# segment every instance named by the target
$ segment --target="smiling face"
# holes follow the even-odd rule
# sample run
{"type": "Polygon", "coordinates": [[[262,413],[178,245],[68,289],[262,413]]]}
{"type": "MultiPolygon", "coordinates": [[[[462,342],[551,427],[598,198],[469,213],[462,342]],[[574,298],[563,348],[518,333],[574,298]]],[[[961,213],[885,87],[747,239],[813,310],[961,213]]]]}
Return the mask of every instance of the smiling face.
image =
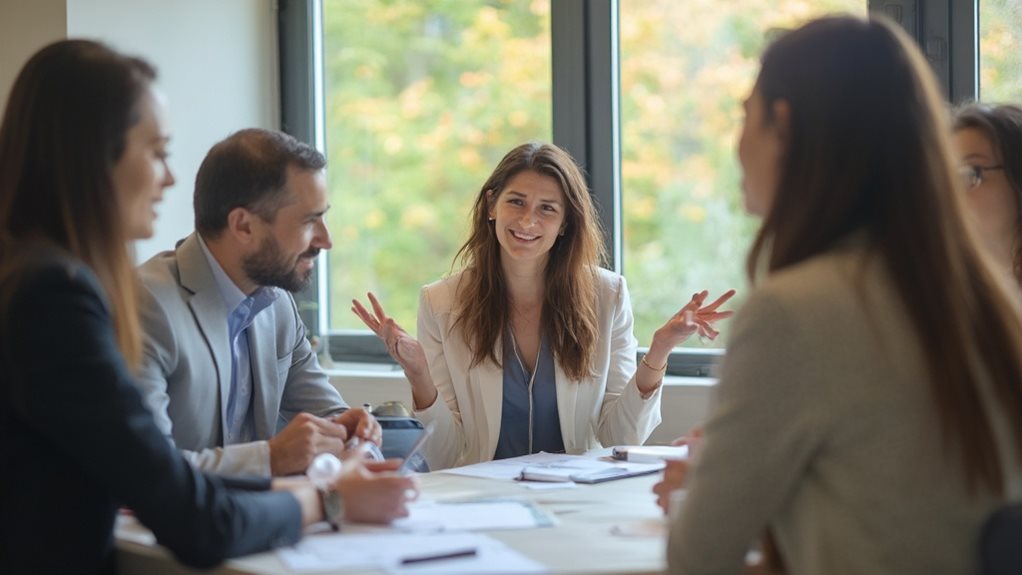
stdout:
{"type": "Polygon", "coordinates": [[[323,170],[308,170],[289,165],[285,194],[289,196],[285,204],[277,211],[272,223],[262,222],[258,231],[261,236],[257,251],[244,259],[242,264],[247,277],[257,286],[273,286],[293,292],[301,291],[308,285],[319,251],[332,248],[331,238],[323,217],[329,208],[325,177],[323,170]]]}
{"type": "Polygon", "coordinates": [[[508,181],[505,187],[497,192],[487,192],[490,202],[489,217],[493,219],[494,230],[501,248],[502,258],[506,260],[534,263],[540,266],[545,265],[550,250],[563,230],[565,219],[565,198],[557,179],[527,170],[517,174],[508,181]]]}
{"type": "MultiPolygon", "coordinates": [[[[1000,169],[983,170],[980,184],[966,191],[966,200],[977,229],[985,243],[998,259],[1004,261],[1010,267],[1013,260],[1013,247],[1018,231],[1017,215],[1019,209],[1017,196],[1006,176],[1004,170],[1000,169]]],[[[1001,153],[983,131],[973,128],[963,128],[955,132],[954,141],[962,166],[985,168],[1003,166],[1003,159],[1001,153]]]]}
{"type": "Polygon", "coordinates": [[[125,136],[124,150],[115,165],[111,174],[113,186],[118,198],[122,220],[125,226],[127,239],[134,240],[149,238],[154,234],[153,228],[156,217],[155,205],[162,200],[164,189],[174,184],[174,178],[167,164],[167,147],[169,139],[165,127],[164,109],[160,97],[151,90],[147,90],[139,103],[140,119],[130,128],[125,136]]]}

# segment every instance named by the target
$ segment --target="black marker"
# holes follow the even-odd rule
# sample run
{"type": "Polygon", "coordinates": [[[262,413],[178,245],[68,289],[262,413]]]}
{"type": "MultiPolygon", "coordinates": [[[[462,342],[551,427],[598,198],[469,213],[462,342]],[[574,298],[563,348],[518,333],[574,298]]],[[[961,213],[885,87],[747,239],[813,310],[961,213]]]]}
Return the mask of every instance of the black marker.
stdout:
{"type": "Polygon", "coordinates": [[[469,549],[459,550],[438,554],[403,558],[400,563],[402,565],[410,565],[427,562],[467,557],[473,557],[477,555],[477,549],[473,548],[469,549]]]}

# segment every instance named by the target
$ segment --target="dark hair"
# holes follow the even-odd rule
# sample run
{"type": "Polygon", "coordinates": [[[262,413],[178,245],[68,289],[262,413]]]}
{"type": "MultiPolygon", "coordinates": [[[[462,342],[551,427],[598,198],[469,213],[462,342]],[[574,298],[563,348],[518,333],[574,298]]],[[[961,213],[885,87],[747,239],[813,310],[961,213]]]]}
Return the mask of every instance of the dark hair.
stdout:
{"type": "Polygon", "coordinates": [[[988,412],[979,389],[987,379],[1014,433],[1016,458],[1022,459],[1022,324],[1017,307],[965,221],[963,191],[951,147],[949,119],[926,60],[905,33],[882,17],[869,21],[848,17],[833,17],[815,21],[778,39],[764,54],[757,87],[769,114],[776,102],[787,101],[790,109],[790,126],[775,199],[749,254],[750,278],[763,254],[771,271],[791,266],[829,249],[852,230],[865,233],[871,252],[883,260],[918,337],[929,371],[929,381],[945,441],[960,457],[956,458],[970,488],[1003,493],[1005,483],[988,412]]]}
{"type": "Polygon", "coordinates": [[[278,210],[286,203],[285,189],[290,165],[307,170],[320,170],[326,166],[325,156],[312,147],[287,134],[275,131],[252,128],[236,132],[212,147],[201,164],[197,173],[194,197],[195,227],[202,236],[215,239],[226,229],[228,214],[236,208],[241,207],[253,212],[266,221],[272,223],[278,210]]]}
{"type": "Polygon", "coordinates": [[[598,337],[598,300],[597,269],[604,259],[603,231],[583,174],[569,153],[551,144],[532,142],[518,146],[507,153],[481,188],[472,211],[470,237],[458,251],[454,261],[461,261],[465,271],[458,289],[455,326],[461,326],[467,344],[473,353],[473,366],[488,358],[500,365],[494,353],[495,342],[505,331],[511,316],[505,279],[500,262],[501,249],[488,216],[489,210],[514,176],[529,170],[558,181],[566,201],[563,234],[557,238],[551,249],[545,272],[546,290],[542,313],[543,331],[555,356],[567,375],[575,381],[592,375],[592,361],[598,337]]]}
{"type": "Polygon", "coordinates": [[[126,243],[127,239],[112,179],[113,168],[123,154],[128,130],[140,120],[139,104],[156,75],[153,67],[142,59],[121,55],[103,44],[84,40],[67,40],[53,43],[36,53],[22,68],[11,91],[0,129],[0,247],[0,280],[6,285],[0,307],[6,307],[22,264],[11,241],[41,237],[82,260],[93,270],[103,287],[110,302],[117,340],[129,366],[137,367],[141,359],[141,337],[137,314],[133,264],[126,243]]]}
{"type": "Polygon", "coordinates": [[[969,128],[978,130],[989,140],[1000,156],[1008,183],[1015,196],[1018,210],[1015,216],[1015,239],[1013,253],[1012,270],[1017,281],[1022,284],[1022,107],[1013,104],[987,105],[976,102],[972,102],[958,107],[954,114],[954,127],[955,131],[969,128]]]}

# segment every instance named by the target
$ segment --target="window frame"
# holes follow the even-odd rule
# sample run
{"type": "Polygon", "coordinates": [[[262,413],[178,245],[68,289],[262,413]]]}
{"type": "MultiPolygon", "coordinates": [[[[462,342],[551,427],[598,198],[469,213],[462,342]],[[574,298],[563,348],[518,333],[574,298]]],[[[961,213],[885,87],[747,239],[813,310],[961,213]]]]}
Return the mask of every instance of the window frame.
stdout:
{"type": "MultiPolygon", "coordinates": [[[[552,111],[554,143],[570,152],[584,168],[607,235],[608,268],[622,271],[622,233],[618,14],[619,0],[551,0],[552,111]]],[[[955,104],[978,97],[979,0],[867,0],[869,13],[891,16],[916,40],[936,73],[945,97],[955,104]]],[[[277,0],[282,130],[325,151],[321,0],[277,0]]],[[[328,274],[318,271],[328,263],[324,252],[320,257],[311,286],[294,297],[310,333],[324,341],[332,361],[394,365],[382,342],[368,330],[325,330],[329,324],[328,274]]],[[[713,377],[724,349],[675,348],[668,361],[668,376],[713,377]]],[[[638,359],[647,351],[640,347],[638,359]]]]}

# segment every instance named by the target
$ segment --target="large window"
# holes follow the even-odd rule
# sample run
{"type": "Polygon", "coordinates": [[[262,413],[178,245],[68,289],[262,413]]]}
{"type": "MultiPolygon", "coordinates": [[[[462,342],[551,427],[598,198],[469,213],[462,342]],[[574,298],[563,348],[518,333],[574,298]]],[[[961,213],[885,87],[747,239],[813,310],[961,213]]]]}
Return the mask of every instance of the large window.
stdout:
{"type": "Polygon", "coordinates": [[[448,273],[458,247],[466,240],[468,213],[485,179],[508,149],[530,140],[552,141],[550,0],[426,0],[404,1],[370,0],[327,0],[323,2],[324,100],[331,208],[329,223],[335,244],[329,255],[330,328],[365,328],[349,310],[351,298],[364,299],[365,291],[374,291],[397,321],[414,333],[420,287],[448,273]]]}
{"type": "MultiPolygon", "coordinates": [[[[529,139],[552,141],[568,149],[584,165],[610,237],[611,266],[629,278],[639,343],[648,344],[654,330],[698,289],[747,291],[743,261],[757,223],[744,214],[734,149],[741,122],[741,100],[751,87],[763,47],[773,35],[824,13],[881,11],[899,22],[920,44],[950,99],[1022,100],[1022,0],[355,0],[280,0],[284,129],[327,146],[332,206],[329,222],[334,239],[326,278],[305,304],[309,310],[324,309],[320,331],[331,333],[331,350],[350,358],[387,360],[386,352],[349,311],[349,301],[374,290],[400,323],[414,331],[419,287],[446,275],[467,232],[467,215],[483,181],[506,150],[529,139]]],[[[714,353],[682,349],[672,357],[670,374],[703,373],[714,353]]]]}
{"type": "MultiPolygon", "coordinates": [[[[727,307],[737,308],[746,289],[744,258],[757,224],[745,214],[739,186],[740,175],[734,151],[742,120],[741,103],[754,82],[760,55],[770,36],[816,16],[833,12],[866,14],[866,0],[737,0],[725,2],[626,0],[620,1],[621,104],[623,255],[622,270],[629,281],[636,321],[636,336],[643,345],[650,343],[653,332],[697,291],[709,288],[714,297],[732,287],[741,294],[727,307]]],[[[722,346],[722,340],[704,344],[693,337],[686,345],[722,346]]]]}
{"type": "Polygon", "coordinates": [[[1022,103],[1022,0],[983,0],[979,3],[980,13],[980,31],[979,40],[980,62],[980,97],[985,101],[993,103],[1022,103]]]}

